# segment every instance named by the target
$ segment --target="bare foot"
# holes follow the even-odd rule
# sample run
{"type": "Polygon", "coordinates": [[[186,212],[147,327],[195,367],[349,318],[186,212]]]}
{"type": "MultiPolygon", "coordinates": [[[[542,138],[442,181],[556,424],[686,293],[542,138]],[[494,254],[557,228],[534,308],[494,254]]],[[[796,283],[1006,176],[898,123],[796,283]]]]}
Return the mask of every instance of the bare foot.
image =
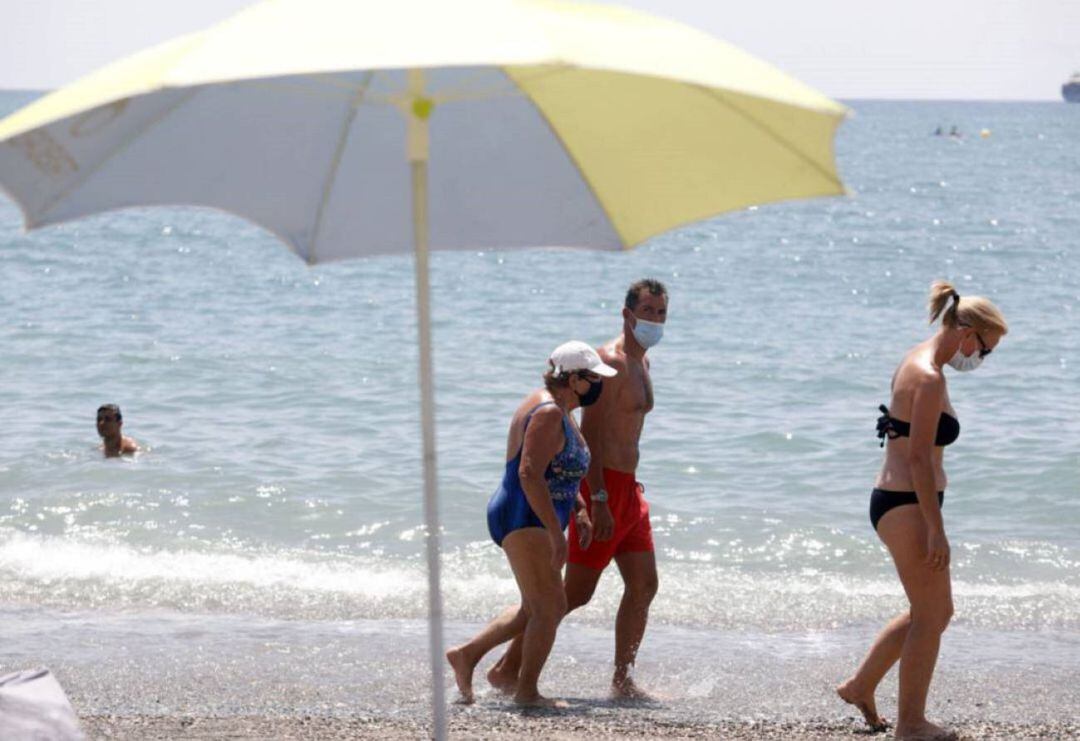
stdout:
{"type": "Polygon", "coordinates": [[[958,741],[959,737],[955,731],[948,730],[929,722],[925,721],[919,724],[902,728],[898,726],[894,738],[906,741],[958,741]]]}
{"type": "Polygon", "coordinates": [[[613,681],[611,688],[611,697],[615,700],[644,701],[642,702],[660,702],[657,697],[640,688],[629,677],[620,681],[613,681]]]}
{"type": "Polygon", "coordinates": [[[864,693],[851,679],[836,687],[837,695],[844,701],[856,707],[861,713],[865,721],[872,731],[879,732],[888,728],[888,723],[878,715],[874,697],[872,693],[864,693]]]}
{"type": "Polygon", "coordinates": [[[461,647],[459,647],[450,649],[446,653],[447,660],[453,669],[456,683],[461,696],[459,702],[463,704],[471,704],[475,701],[472,686],[472,681],[475,662],[470,662],[461,647]]]}
{"type": "Polygon", "coordinates": [[[511,673],[502,668],[500,663],[496,663],[487,673],[487,680],[491,686],[500,692],[506,694],[512,694],[516,691],[518,676],[516,671],[511,673]]]}
{"type": "Polygon", "coordinates": [[[538,693],[523,695],[519,693],[514,698],[515,704],[523,707],[553,709],[563,709],[569,707],[568,703],[557,699],[544,697],[538,693]]]}

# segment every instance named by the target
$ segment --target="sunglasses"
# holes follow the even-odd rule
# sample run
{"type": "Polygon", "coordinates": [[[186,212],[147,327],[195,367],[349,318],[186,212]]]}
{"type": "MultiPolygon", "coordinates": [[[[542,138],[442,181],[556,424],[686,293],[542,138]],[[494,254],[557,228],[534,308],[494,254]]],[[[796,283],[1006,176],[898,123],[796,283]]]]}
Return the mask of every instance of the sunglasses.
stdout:
{"type": "Polygon", "coordinates": [[[979,355],[980,359],[984,358],[992,353],[992,349],[987,347],[986,343],[982,338],[980,334],[976,330],[975,336],[980,346],[979,355]]]}

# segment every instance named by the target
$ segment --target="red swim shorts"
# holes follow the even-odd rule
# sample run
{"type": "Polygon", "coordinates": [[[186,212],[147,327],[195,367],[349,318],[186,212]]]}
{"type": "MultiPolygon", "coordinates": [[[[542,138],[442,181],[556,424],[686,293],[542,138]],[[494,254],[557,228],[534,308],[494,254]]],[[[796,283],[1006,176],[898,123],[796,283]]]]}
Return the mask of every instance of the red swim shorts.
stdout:
{"type": "MultiPolygon", "coordinates": [[[[580,549],[574,518],[570,521],[568,562],[599,570],[604,570],[614,557],[622,553],[654,551],[648,504],[643,497],[644,487],[636,481],[634,474],[604,468],[603,473],[605,488],[608,493],[608,504],[614,518],[614,528],[612,538],[601,542],[594,538],[588,549],[580,549]]],[[[592,507],[590,492],[587,482],[583,478],[580,487],[581,493],[591,513],[592,507]]]]}

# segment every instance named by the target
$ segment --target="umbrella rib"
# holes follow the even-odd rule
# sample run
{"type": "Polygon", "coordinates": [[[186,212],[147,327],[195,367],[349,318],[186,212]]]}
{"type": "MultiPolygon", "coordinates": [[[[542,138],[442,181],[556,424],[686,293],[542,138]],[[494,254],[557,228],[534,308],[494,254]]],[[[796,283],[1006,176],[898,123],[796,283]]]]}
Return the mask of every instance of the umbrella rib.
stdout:
{"type": "Polygon", "coordinates": [[[73,192],[84,185],[87,180],[120,153],[140,139],[181,106],[190,100],[201,88],[197,87],[183,93],[177,101],[167,107],[153,118],[132,136],[125,137],[122,141],[95,164],[88,169],[82,170],[80,176],[76,178],[50,198],[38,212],[38,223],[42,223],[47,218],[49,213],[65,198],[73,192]]]}
{"type": "Polygon", "coordinates": [[[322,100],[338,102],[351,96],[355,91],[355,83],[346,84],[344,80],[338,81],[324,76],[320,76],[313,79],[307,79],[301,82],[294,81],[288,78],[264,78],[244,81],[246,85],[254,89],[260,89],[276,94],[285,91],[291,93],[301,93],[310,98],[318,98],[322,100]]]}
{"type": "MultiPolygon", "coordinates": [[[[600,197],[596,188],[586,175],[583,168],[543,109],[529,96],[527,92],[519,87],[524,98],[529,101],[552,134],[562,146],[563,150],[607,219],[609,226],[619,241],[620,247],[624,250],[629,250],[632,246],[620,231],[616,222],[607,206],[600,197]]],[[[517,85],[516,80],[507,72],[507,76],[513,84],[517,85]]],[[[569,67],[564,67],[557,71],[565,71],[569,67]]]]}
{"type": "MultiPolygon", "coordinates": [[[[486,100],[502,97],[527,97],[523,90],[505,72],[502,68],[498,68],[506,78],[510,86],[492,84],[490,87],[469,89],[466,85],[472,80],[482,79],[484,75],[490,74],[491,68],[485,67],[457,84],[453,87],[433,94],[432,97],[437,104],[486,100]]],[[[539,71],[529,78],[530,82],[564,73],[568,70],[570,66],[559,64],[539,71]]]]}
{"type": "MultiPolygon", "coordinates": [[[[493,84],[487,89],[482,88],[478,89],[472,86],[474,82],[481,81],[486,77],[491,77],[497,74],[490,66],[481,66],[473,70],[469,75],[458,81],[451,87],[432,94],[432,98],[438,103],[462,100],[476,100],[497,96],[485,94],[491,92],[496,94],[503,91],[498,84],[493,84]]],[[[513,91],[517,89],[511,81],[510,86],[513,91]]]]}
{"type": "Polygon", "coordinates": [[[843,183],[827,169],[773,129],[714,89],[695,84],[691,86],[717,101],[737,114],[762,131],[798,158],[807,163],[825,179],[842,190],[844,189],[843,183]]]}
{"type": "Polygon", "coordinates": [[[326,206],[337,175],[349,136],[359,108],[374,77],[376,71],[368,71],[350,102],[350,107],[340,133],[332,162],[324,181],[323,186],[312,229],[312,235],[306,260],[310,264],[314,264],[317,259],[317,247],[322,228],[326,206]]]}

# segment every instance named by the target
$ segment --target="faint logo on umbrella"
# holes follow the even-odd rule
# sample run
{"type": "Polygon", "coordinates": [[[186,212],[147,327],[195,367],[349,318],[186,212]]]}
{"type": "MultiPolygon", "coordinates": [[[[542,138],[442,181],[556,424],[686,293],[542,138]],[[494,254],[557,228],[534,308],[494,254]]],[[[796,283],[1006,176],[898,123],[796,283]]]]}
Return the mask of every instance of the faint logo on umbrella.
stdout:
{"type": "Polygon", "coordinates": [[[97,133],[115,121],[124,111],[128,105],[130,99],[125,98],[106,105],[86,112],[76,117],[69,127],[69,132],[73,138],[80,138],[97,133]]]}
{"type": "Polygon", "coordinates": [[[45,129],[39,129],[17,136],[10,140],[8,144],[18,150],[41,172],[49,176],[58,177],[76,172],[79,168],[77,162],[65,148],[45,129]]]}

